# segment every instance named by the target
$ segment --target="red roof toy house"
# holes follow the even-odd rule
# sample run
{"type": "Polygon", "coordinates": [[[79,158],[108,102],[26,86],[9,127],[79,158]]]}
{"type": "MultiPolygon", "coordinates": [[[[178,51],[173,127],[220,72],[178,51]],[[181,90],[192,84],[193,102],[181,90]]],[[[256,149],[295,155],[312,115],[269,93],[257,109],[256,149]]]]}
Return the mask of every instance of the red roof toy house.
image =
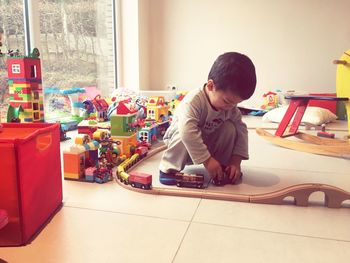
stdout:
{"type": "Polygon", "coordinates": [[[105,121],[108,120],[107,111],[109,106],[107,102],[99,95],[97,95],[92,101],[93,104],[96,110],[97,114],[97,119],[101,121],[105,121]]]}
{"type": "Polygon", "coordinates": [[[19,118],[23,122],[40,122],[44,121],[43,93],[42,89],[41,68],[40,59],[37,57],[8,57],[7,61],[8,77],[10,100],[10,106],[9,113],[13,112],[20,107],[24,110],[19,112],[19,116],[12,116],[19,118]]]}

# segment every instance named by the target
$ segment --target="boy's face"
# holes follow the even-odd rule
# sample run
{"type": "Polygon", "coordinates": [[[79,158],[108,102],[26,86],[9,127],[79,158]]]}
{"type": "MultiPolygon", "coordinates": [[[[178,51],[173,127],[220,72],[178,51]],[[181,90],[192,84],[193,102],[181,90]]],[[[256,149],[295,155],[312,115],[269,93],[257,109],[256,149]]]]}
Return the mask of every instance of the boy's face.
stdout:
{"type": "Polygon", "coordinates": [[[209,100],[212,106],[217,110],[222,110],[224,111],[229,110],[237,106],[237,104],[241,102],[242,100],[240,97],[230,92],[217,89],[214,82],[212,80],[208,80],[206,87],[207,94],[209,98],[209,100]]]}

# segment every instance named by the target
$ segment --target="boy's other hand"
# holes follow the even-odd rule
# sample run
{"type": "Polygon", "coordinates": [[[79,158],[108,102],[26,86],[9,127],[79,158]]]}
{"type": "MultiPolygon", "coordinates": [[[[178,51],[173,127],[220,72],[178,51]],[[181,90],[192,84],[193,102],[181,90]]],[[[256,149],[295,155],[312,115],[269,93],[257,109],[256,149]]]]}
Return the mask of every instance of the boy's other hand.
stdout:
{"type": "Polygon", "coordinates": [[[227,178],[228,183],[234,184],[235,183],[239,180],[242,175],[240,165],[233,165],[231,164],[225,168],[225,171],[227,178]]]}
{"type": "Polygon", "coordinates": [[[215,158],[211,157],[210,158],[206,160],[203,164],[211,177],[220,181],[224,179],[224,172],[221,165],[215,158]]]}

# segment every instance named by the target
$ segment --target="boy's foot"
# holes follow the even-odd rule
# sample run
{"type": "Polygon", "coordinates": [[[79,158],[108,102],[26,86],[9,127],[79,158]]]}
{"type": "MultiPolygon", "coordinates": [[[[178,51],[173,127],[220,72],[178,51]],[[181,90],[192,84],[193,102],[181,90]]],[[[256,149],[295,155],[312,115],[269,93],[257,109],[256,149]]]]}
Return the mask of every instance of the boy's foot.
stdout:
{"type": "Polygon", "coordinates": [[[169,185],[176,185],[175,172],[167,173],[163,173],[165,172],[160,171],[160,174],[159,179],[162,184],[169,185]]]}
{"type": "Polygon", "coordinates": [[[1,210],[0,208],[0,229],[1,229],[7,225],[8,221],[8,216],[6,211],[5,210],[1,210]]]}

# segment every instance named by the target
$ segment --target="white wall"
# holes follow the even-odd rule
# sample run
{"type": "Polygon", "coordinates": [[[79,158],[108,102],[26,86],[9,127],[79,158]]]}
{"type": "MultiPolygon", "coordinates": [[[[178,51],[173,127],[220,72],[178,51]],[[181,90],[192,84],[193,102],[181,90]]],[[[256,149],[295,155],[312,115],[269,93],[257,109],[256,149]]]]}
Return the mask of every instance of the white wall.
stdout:
{"type": "Polygon", "coordinates": [[[139,0],[117,0],[117,12],[118,16],[117,19],[118,23],[117,30],[117,49],[118,54],[117,58],[118,78],[118,87],[123,87],[131,89],[139,89],[139,78],[140,74],[139,69],[139,20],[138,16],[139,4],[139,0]]]}
{"type": "Polygon", "coordinates": [[[254,97],[260,99],[261,94],[266,91],[278,89],[317,92],[335,92],[335,67],[331,61],[337,58],[346,50],[350,48],[350,0],[205,0],[139,0],[141,11],[150,14],[141,16],[142,33],[140,58],[143,65],[140,75],[145,76],[140,84],[140,89],[151,89],[155,90],[164,89],[170,85],[175,85],[179,89],[191,89],[201,86],[205,81],[211,65],[218,55],[227,51],[238,51],[246,54],[251,57],[256,66],[258,78],[257,92],[254,97]]]}

